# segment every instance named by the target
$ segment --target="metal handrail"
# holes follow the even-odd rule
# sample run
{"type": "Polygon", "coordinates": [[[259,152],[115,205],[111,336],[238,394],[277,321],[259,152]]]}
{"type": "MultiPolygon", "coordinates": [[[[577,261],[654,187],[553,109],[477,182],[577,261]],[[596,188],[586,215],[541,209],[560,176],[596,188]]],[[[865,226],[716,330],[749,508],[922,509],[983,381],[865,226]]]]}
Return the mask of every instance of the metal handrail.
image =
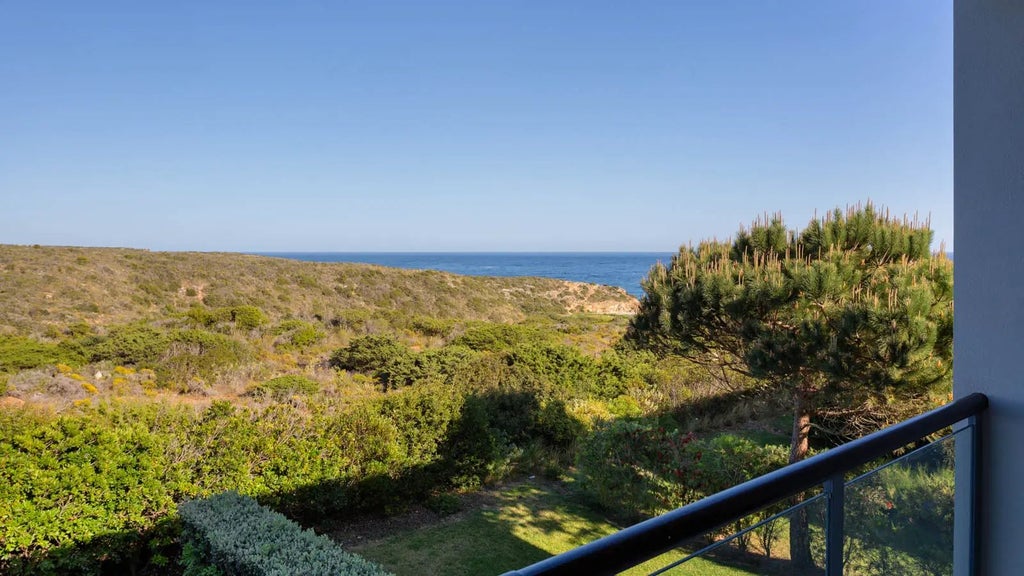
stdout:
{"type": "Polygon", "coordinates": [[[824,483],[837,475],[856,468],[937,431],[978,414],[988,407],[988,397],[979,393],[974,393],[946,405],[718,493],[579,547],[515,571],[507,572],[504,576],[545,576],[591,574],[615,574],[666,552],[689,540],[790,496],[824,483]]]}

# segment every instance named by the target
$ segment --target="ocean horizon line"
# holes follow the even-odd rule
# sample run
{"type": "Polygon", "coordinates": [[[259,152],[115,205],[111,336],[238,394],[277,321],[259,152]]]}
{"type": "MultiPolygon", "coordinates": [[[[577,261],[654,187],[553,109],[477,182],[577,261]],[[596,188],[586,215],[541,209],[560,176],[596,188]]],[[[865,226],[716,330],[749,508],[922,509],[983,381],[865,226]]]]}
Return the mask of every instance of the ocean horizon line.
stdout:
{"type": "Polygon", "coordinates": [[[244,251],[239,253],[259,255],[300,254],[388,254],[401,255],[405,254],[428,255],[436,254],[467,255],[549,255],[624,254],[675,254],[676,250],[521,250],[483,250],[479,251],[461,250],[259,250],[257,251],[244,251]]]}

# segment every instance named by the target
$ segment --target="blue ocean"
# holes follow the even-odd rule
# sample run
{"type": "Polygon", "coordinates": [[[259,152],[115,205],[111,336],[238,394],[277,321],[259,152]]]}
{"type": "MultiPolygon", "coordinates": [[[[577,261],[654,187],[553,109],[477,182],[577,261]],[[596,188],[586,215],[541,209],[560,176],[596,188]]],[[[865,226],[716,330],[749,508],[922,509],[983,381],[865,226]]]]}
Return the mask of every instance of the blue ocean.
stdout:
{"type": "Polygon", "coordinates": [[[439,270],[466,275],[509,276],[536,276],[616,286],[639,298],[643,293],[639,283],[658,260],[666,264],[673,253],[666,252],[594,252],[540,253],[407,253],[385,252],[378,253],[348,252],[260,252],[261,255],[320,262],[352,262],[369,263],[398,268],[439,270]]]}

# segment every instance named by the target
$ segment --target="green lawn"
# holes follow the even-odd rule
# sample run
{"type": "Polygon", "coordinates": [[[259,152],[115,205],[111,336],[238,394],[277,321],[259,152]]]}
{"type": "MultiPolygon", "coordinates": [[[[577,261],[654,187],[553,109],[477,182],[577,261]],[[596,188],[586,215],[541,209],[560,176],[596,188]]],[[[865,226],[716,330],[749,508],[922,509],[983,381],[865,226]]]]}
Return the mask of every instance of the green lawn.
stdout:
{"type": "MultiPolygon", "coordinates": [[[[388,538],[352,548],[353,552],[380,563],[398,576],[471,575],[500,574],[583,544],[619,529],[593,511],[566,498],[557,487],[544,483],[522,483],[500,492],[494,501],[444,522],[394,535],[388,538]]],[[[672,575],[740,576],[754,573],[717,564],[709,560],[695,559],[672,571],[672,575]]],[[[624,573],[631,575],[645,574],[683,557],[682,551],[673,551],[624,573]]]]}

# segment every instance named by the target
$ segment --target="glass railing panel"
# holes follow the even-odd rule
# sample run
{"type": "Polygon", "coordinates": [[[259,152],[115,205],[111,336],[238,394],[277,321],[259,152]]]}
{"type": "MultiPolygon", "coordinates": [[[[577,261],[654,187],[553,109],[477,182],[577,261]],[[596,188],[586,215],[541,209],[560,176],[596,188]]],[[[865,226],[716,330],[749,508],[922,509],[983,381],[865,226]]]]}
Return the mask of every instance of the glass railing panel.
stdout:
{"type": "Polygon", "coordinates": [[[845,488],[843,558],[845,576],[891,575],[912,576],[952,575],[953,558],[954,445],[962,431],[945,437],[848,482],[845,488]]]}
{"type": "Polygon", "coordinates": [[[790,507],[791,501],[782,502],[723,527],[718,531],[653,559],[624,573],[628,575],[723,576],[819,574],[824,566],[824,530],[827,498],[823,493],[808,496],[799,504],[790,507]],[[804,552],[802,570],[791,555],[791,527],[805,525],[806,545],[798,548],[804,552]]]}

